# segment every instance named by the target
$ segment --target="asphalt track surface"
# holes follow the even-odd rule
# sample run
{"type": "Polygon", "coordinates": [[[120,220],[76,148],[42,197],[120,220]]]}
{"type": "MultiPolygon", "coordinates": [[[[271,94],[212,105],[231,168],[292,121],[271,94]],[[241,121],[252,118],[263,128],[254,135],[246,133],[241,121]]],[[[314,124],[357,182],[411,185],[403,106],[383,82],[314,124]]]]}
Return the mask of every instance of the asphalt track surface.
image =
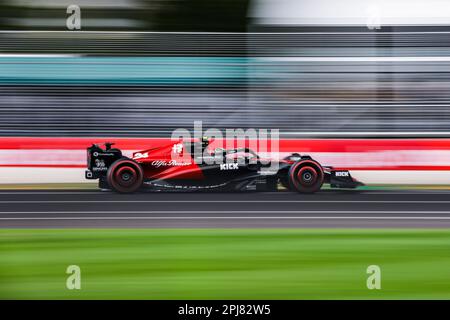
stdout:
{"type": "Polygon", "coordinates": [[[410,191],[322,191],[313,195],[305,195],[287,192],[252,193],[140,193],[127,195],[92,190],[88,191],[0,191],[0,228],[7,228],[148,228],[206,228],[210,227],[253,228],[415,228],[450,228],[450,191],[434,191],[428,190],[410,191]]]}

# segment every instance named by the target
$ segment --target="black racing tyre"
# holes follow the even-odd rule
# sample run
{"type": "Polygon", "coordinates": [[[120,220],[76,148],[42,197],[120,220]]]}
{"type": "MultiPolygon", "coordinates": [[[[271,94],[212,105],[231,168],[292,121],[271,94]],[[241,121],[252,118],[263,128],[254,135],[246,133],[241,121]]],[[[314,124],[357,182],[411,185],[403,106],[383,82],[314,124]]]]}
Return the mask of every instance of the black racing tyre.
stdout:
{"type": "Polygon", "coordinates": [[[142,185],[144,177],[144,173],[142,167],[136,162],[128,158],[122,158],[115,161],[109,168],[107,172],[107,182],[111,189],[120,193],[131,193],[137,191],[142,185]]]}
{"type": "Polygon", "coordinates": [[[300,192],[301,193],[314,193],[320,190],[323,184],[324,180],[324,174],[322,166],[316,161],[311,159],[304,160],[300,160],[293,164],[290,169],[288,173],[288,178],[290,187],[291,190],[300,192]]]}
{"type": "Polygon", "coordinates": [[[100,189],[105,190],[111,189],[107,181],[107,180],[106,176],[101,176],[99,179],[98,186],[100,189]]]}

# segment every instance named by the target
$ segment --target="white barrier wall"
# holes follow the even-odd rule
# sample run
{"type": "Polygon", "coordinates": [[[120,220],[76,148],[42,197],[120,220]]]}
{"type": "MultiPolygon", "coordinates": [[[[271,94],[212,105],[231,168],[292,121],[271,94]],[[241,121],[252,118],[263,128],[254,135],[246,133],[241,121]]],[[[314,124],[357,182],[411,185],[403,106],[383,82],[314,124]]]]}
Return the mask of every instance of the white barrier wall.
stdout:
{"type": "MultiPolygon", "coordinates": [[[[273,158],[281,158],[292,153],[308,154],[324,165],[349,169],[354,177],[367,184],[425,184],[450,185],[450,139],[377,139],[316,139],[290,140],[284,139],[279,141],[279,151],[269,155],[273,158]]],[[[84,171],[86,167],[86,148],[93,143],[99,143],[103,141],[117,141],[117,147],[123,150],[124,154],[130,156],[132,152],[150,148],[172,142],[168,139],[163,139],[63,138],[0,138],[0,184],[61,183],[84,183],[93,182],[84,179],[84,171]]],[[[210,148],[214,148],[221,141],[215,141],[210,148]]]]}

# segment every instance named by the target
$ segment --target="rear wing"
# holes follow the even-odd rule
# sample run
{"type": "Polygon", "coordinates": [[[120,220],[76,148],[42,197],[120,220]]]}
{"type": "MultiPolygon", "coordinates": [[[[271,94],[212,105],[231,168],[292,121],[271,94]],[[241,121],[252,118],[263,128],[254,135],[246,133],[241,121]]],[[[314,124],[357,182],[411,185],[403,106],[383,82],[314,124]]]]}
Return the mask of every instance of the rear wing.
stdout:
{"type": "Polygon", "coordinates": [[[106,176],[107,171],[111,164],[122,157],[122,152],[118,149],[114,149],[110,147],[114,144],[109,142],[104,143],[105,148],[103,150],[99,145],[95,144],[87,148],[87,169],[85,173],[85,179],[97,179],[102,176],[106,176]]]}

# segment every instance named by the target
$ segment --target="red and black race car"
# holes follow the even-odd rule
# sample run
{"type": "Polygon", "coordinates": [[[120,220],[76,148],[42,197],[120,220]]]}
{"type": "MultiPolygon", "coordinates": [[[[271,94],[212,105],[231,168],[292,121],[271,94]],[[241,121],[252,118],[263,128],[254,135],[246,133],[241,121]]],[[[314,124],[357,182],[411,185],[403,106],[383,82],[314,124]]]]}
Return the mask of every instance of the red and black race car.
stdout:
{"type": "Polygon", "coordinates": [[[323,183],[329,183],[332,188],[354,188],[363,184],[354,179],[347,170],[336,170],[331,167],[325,167],[307,155],[293,154],[281,160],[274,162],[261,159],[253,150],[247,148],[229,149],[216,148],[213,153],[208,151],[209,139],[202,139],[197,142],[175,142],[155,148],[134,152],[132,158],[123,156],[121,150],[112,147],[113,143],[105,143],[104,149],[95,144],[87,149],[87,163],[88,169],[85,174],[86,179],[99,179],[99,188],[104,189],[110,189],[122,193],[132,193],[144,188],[156,191],[276,191],[280,183],[286,189],[303,193],[313,193],[321,189],[323,183]]]}

